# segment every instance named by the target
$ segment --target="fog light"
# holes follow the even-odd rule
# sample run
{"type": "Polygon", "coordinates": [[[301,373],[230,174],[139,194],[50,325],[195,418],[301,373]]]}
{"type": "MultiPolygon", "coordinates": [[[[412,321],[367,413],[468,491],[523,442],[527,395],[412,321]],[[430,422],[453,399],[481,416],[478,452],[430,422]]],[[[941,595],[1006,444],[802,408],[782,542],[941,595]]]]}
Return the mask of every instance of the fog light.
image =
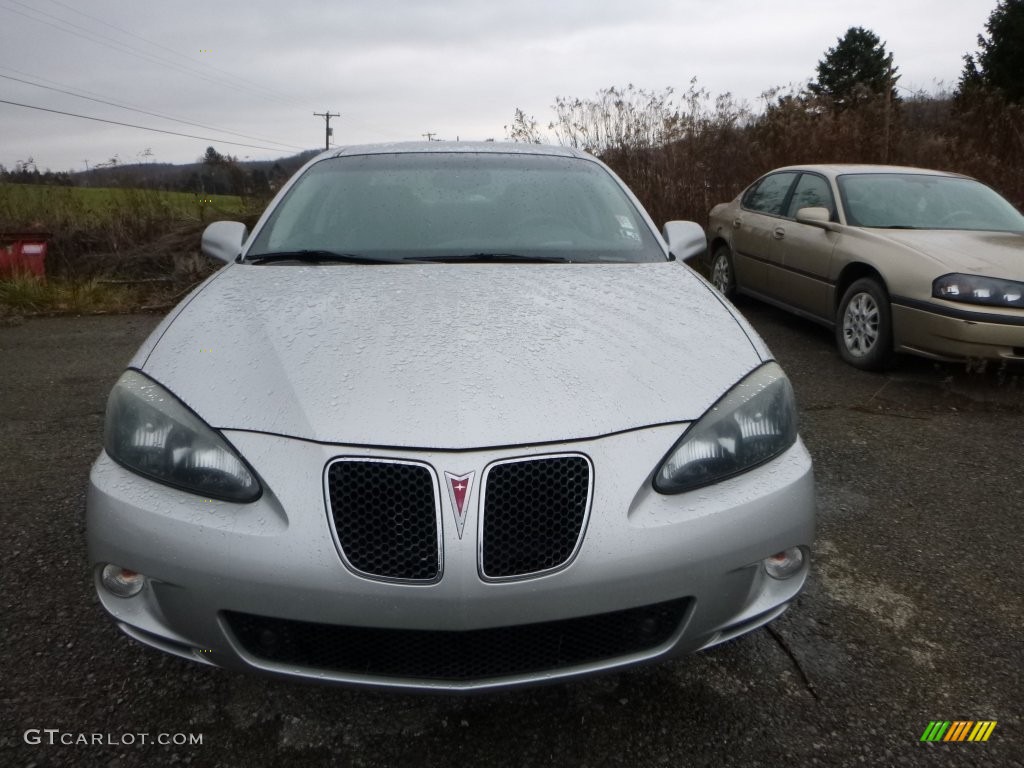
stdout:
{"type": "Polygon", "coordinates": [[[103,569],[101,576],[101,581],[104,587],[113,595],[124,598],[131,597],[138,594],[143,588],[145,584],[145,576],[135,572],[109,563],[103,569]]]}
{"type": "Polygon", "coordinates": [[[804,563],[804,554],[801,547],[792,547],[767,558],[763,561],[765,570],[768,575],[776,579],[788,579],[800,571],[804,563]]]}

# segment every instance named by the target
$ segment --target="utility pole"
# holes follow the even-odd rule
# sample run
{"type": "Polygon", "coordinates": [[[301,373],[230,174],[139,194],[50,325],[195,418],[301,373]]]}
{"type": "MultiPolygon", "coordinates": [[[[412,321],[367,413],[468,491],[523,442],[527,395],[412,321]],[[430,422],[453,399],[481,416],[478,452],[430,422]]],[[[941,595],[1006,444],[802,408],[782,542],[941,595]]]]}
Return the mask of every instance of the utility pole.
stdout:
{"type": "Polygon", "coordinates": [[[883,163],[889,163],[890,132],[892,104],[892,96],[895,85],[893,77],[893,55],[890,53],[888,57],[887,64],[886,91],[884,105],[884,118],[883,163]]]}
{"type": "Polygon", "coordinates": [[[426,138],[428,142],[433,141],[433,137],[437,135],[436,133],[432,132],[427,132],[423,134],[420,135],[426,138]]]}
{"type": "Polygon", "coordinates": [[[316,116],[320,116],[325,118],[326,127],[325,134],[325,149],[329,149],[330,145],[330,139],[333,134],[332,130],[330,127],[330,119],[333,117],[340,117],[340,114],[336,113],[330,113],[329,110],[325,113],[312,113],[316,116]]]}

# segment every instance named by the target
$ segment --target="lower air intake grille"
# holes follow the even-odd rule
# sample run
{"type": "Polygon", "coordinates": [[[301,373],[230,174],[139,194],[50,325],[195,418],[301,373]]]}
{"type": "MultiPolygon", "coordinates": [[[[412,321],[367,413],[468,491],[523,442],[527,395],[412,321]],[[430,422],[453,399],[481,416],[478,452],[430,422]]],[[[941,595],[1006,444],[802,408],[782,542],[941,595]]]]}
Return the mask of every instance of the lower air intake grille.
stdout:
{"type": "Polygon", "coordinates": [[[670,639],[684,616],[687,600],[683,599],[611,613],[528,625],[464,631],[420,631],[341,626],[270,618],[228,611],[224,616],[233,634],[248,653],[265,661],[329,671],[380,677],[467,681],[543,672],[622,657],[658,647],[670,639]]]}
{"type": "Polygon", "coordinates": [[[485,475],[481,567],[485,577],[495,579],[515,577],[557,568],[567,562],[575,552],[581,536],[588,509],[591,480],[590,463],[584,457],[573,455],[518,460],[492,465],[485,475]]]}
{"type": "Polygon", "coordinates": [[[433,473],[422,464],[342,459],[334,462],[327,471],[327,495],[339,543],[347,563],[364,574],[389,579],[432,581],[439,576],[438,506],[433,473]]]}

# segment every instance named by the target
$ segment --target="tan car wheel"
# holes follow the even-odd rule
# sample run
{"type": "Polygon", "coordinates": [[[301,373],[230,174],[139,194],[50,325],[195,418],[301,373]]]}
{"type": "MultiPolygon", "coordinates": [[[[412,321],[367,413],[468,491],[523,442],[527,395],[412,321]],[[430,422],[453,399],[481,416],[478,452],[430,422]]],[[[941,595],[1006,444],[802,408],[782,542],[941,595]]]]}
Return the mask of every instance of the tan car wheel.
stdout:
{"type": "Polygon", "coordinates": [[[836,336],[838,349],[843,360],[856,367],[867,370],[879,370],[885,368],[892,360],[892,342],[891,311],[887,293],[875,279],[863,278],[854,282],[845,292],[837,313],[836,336]]]}
{"type": "Polygon", "coordinates": [[[726,297],[732,299],[735,293],[735,280],[729,247],[722,245],[714,253],[710,271],[711,281],[715,288],[726,297]]]}

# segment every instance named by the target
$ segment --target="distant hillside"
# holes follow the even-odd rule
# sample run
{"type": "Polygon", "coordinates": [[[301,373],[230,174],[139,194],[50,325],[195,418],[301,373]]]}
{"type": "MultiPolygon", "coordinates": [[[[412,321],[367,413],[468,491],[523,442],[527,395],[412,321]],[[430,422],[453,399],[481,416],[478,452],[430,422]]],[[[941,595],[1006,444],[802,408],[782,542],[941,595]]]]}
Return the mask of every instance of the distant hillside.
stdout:
{"type": "Polygon", "coordinates": [[[136,164],[97,168],[89,171],[71,174],[71,184],[85,186],[120,186],[142,188],[152,188],[216,194],[256,194],[275,190],[306,162],[321,150],[309,150],[298,154],[269,161],[244,161],[221,156],[219,163],[198,162],[178,165],[156,163],[136,164]]]}
{"type": "Polygon", "coordinates": [[[85,187],[109,187],[136,188],[225,195],[261,195],[274,191],[308,160],[321,150],[310,150],[275,160],[250,161],[219,154],[210,147],[204,160],[186,164],[154,163],[139,163],[107,165],[78,172],[41,172],[33,166],[6,170],[0,167],[0,180],[12,183],[51,184],[85,187]]]}

